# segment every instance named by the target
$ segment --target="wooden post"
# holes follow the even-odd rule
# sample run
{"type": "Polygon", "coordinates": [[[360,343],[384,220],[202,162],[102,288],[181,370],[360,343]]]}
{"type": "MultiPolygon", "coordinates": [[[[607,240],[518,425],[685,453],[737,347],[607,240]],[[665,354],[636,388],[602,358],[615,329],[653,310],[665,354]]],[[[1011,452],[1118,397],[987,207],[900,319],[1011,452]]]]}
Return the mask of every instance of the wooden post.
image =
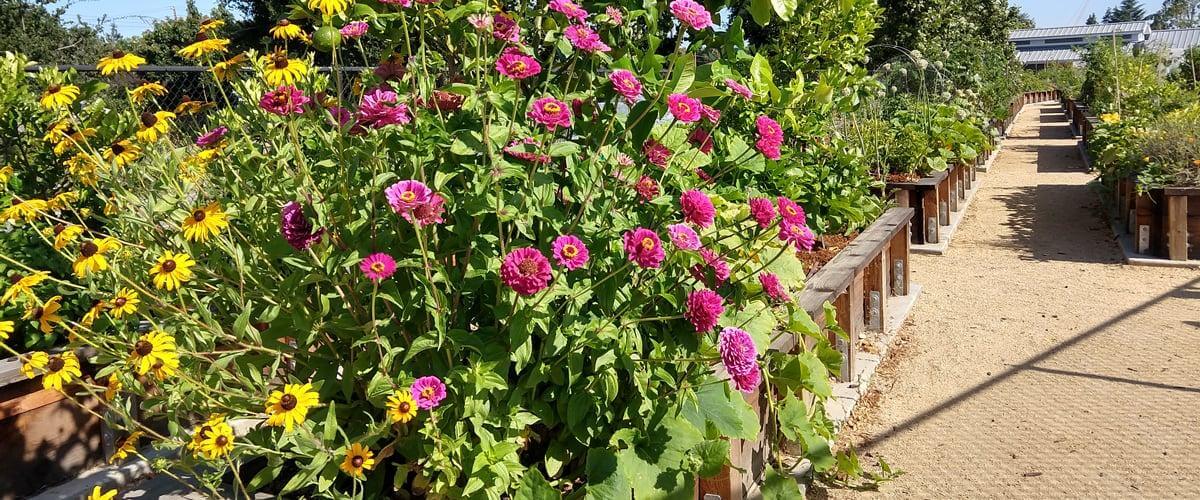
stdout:
{"type": "Polygon", "coordinates": [[[950,180],[953,175],[948,175],[938,183],[937,189],[938,211],[937,210],[938,223],[943,226],[948,226],[950,223],[950,200],[952,197],[950,180]]]}
{"type": "Polygon", "coordinates": [[[849,340],[844,340],[831,332],[828,340],[843,354],[843,361],[841,372],[837,377],[839,381],[851,381],[857,368],[856,357],[857,346],[864,320],[863,303],[864,273],[859,270],[855,275],[846,292],[838,296],[833,304],[836,310],[838,325],[847,333],[849,340]]]}
{"type": "Polygon", "coordinates": [[[888,281],[890,292],[893,296],[908,296],[910,289],[910,278],[909,261],[910,239],[909,233],[913,228],[911,224],[902,230],[891,240],[888,251],[889,259],[889,266],[888,271],[890,277],[888,281]]]}
{"type": "Polygon", "coordinates": [[[1166,225],[1168,256],[1170,260],[1188,260],[1187,207],[1187,196],[1167,196],[1167,216],[1166,225]]]}
{"type": "Polygon", "coordinates": [[[922,233],[917,241],[928,244],[937,244],[940,240],[940,220],[938,207],[940,195],[940,186],[934,185],[932,189],[920,191],[922,199],[921,227],[922,233]]]}
{"type": "Polygon", "coordinates": [[[949,225],[949,212],[958,212],[959,188],[961,166],[955,165],[951,167],[947,180],[947,194],[946,198],[947,206],[947,220],[943,222],[943,225],[949,225]]]}
{"type": "Polygon", "coordinates": [[[887,308],[889,292],[888,287],[889,263],[888,246],[885,246],[880,253],[865,269],[864,295],[866,316],[866,324],[868,328],[881,332],[887,332],[887,308]]]}

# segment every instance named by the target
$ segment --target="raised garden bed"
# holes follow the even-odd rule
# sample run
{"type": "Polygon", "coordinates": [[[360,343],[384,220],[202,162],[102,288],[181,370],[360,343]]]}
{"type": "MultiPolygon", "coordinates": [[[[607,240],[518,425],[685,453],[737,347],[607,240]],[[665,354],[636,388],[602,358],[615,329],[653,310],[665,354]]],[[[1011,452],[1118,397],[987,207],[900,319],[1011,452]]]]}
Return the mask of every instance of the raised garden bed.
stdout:
{"type": "MultiPolygon", "coordinates": [[[[843,355],[843,369],[836,379],[845,384],[853,384],[861,374],[860,357],[860,339],[868,332],[890,332],[901,325],[916,296],[916,287],[910,283],[909,254],[909,234],[914,210],[907,208],[892,208],[859,235],[809,279],[804,290],[797,298],[798,304],[820,324],[824,323],[824,305],[827,301],[835,307],[839,326],[848,334],[850,342],[831,336],[831,341],[843,355]]],[[[763,429],[757,440],[735,440],[730,443],[730,463],[717,476],[699,480],[698,498],[709,498],[713,495],[725,500],[737,500],[756,497],[758,485],[771,458],[763,429]]],[[[792,353],[798,346],[798,337],[784,334],[772,344],[771,350],[792,353]]],[[[760,390],[744,397],[761,417],[767,405],[766,395],[760,390]]]]}
{"type": "Polygon", "coordinates": [[[1118,180],[1113,190],[1118,231],[1124,233],[1129,239],[1130,245],[1139,258],[1158,258],[1173,261],[1200,261],[1200,188],[1190,187],[1170,187],[1150,190],[1144,193],[1137,193],[1135,178],[1118,180]]]}

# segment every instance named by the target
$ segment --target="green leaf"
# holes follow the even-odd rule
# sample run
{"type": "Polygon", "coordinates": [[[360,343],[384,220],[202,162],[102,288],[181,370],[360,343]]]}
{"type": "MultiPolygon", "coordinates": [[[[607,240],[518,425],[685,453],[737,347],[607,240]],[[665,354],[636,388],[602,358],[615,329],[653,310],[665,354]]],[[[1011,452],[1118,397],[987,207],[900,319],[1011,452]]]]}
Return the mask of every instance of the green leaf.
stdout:
{"type": "Polygon", "coordinates": [[[835,465],[835,459],[830,449],[828,440],[818,434],[808,416],[808,412],[803,402],[793,393],[788,393],[778,414],[779,429],[789,440],[798,442],[802,444],[805,458],[809,459],[815,470],[824,471],[835,465]]]}
{"type": "Polygon", "coordinates": [[[586,472],[588,480],[586,490],[588,498],[603,499],[629,499],[632,488],[629,479],[621,468],[616,454],[612,450],[592,448],[587,451],[586,472]]]}
{"type": "Polygon", "coordinates": [[[761,26],[765,26],[768,25],[772,18],[772,0],[752,0],[750,4],[750,12],[755,22],[761,26]]]}
{"type": "Polygon", "coordinates": [[[729,461],[730,444],[729,441],[722,439],[707,440],[698,444],[693,450],[700,463],[697,473],[700,477],[704,478],[716,476],[729,461]]]}
{"type": "Polygon", "coordinates": [[[804,494],[800,491],[798,482],[788,475],[780,473],[773,468],[767,468],[761,489],[761,493],[763,500],[792,500],[804,498],[804,494]]]}
{"type": "Polygon", "coordinates": [[[368,400],[373,404],[379,406],[383,406],[393,391],[393,387],[391,379],[386,374],[381,371],[377,371],[368,384],[367,391],[368,400]]]}
{"type": "Polygon", "coordinates": [[[552,487],[542,474],[535,466],[527,470],[514,496],[514,500],[558,500],[562,497],[559,491],[552,487]]]}
{"type": "Polygon", "coordinates": [[[246,485],[247,489],[251,491],[256,491],[260,489],[275,480],[280,473],[283,467],[283,460],[273,455],[268,455],[268,465],[254,476],[246,485]]]}
{"type": "Polygon", "coordinates": [[[797,7],[797,0],[771,0],[771,4],[776,14],[784,21],[790,21],[792,15],[795,11],[797,7]]]}
{"type": "Polygon", "coordinates": [[[687,93],[695,80],[697,63],[695,54],[687,53],[677,56],[683,60],[676,59],[672,77],[672,93],[687,93]]]}
{"type": "Polygon", "coordinates": [[[705,422],[709,423],[723,436],[736,439],[756,439],[760,429],[758,416],[745,400],[740,393],[732,391],[727,384],[708,384],[696,390],[696,401],[686,402],[683,407],[683,413],[687,419],[697,426],[703,426],[705,422]]]}
{"type": "Polygon", "coordinates": [[[336,405],[335,401],[330,401],[327,410],[326,418],[323,427],[323,431],[322,438],[325,443],[330,443],[336,435],[336,431],[338,430],[338,426],[335,407],[336,405]]]}

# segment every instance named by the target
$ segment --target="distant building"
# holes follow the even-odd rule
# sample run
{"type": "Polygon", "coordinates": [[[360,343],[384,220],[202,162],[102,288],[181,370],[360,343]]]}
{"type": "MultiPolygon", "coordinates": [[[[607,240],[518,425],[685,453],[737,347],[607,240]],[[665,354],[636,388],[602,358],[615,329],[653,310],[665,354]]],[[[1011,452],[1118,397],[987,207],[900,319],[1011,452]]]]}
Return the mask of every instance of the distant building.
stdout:
{"type": "MultiPolygon", "coordinates": [[[[1053,64],[1080,64],[1082,59],[1080,50],[1100,40],[1111,40],[1115,37],[1117,42],[1125,46],[1134,46],[1150,40],[1154,33],[1149,21],[1119,23],[1050,28],[1021,29],[1013,31],[1010,35],[1010,40],[1015,45],[1019,61],[1027,68],[1038,69],[1053,64]]],[[[1191,30],[1171,30],[1175,31],[1193,31],[1191,30]]]]}

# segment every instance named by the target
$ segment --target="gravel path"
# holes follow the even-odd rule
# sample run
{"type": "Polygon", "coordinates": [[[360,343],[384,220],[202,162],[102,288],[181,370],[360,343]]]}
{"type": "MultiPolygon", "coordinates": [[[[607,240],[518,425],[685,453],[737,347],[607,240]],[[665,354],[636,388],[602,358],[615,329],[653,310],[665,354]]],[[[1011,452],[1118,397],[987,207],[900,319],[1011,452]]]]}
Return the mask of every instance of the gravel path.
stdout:
{"type": "Polygon", "coordinates": [[[1126,266],[1101,214],[1101,210],[1065,120],[1056,102],[1026,107],[990,173],[981,175],[983,184],[946,256],[913,256],[913,280],[924,285],[923,295],[858,412],[842,435],[872,462],[880,456],[907,473],[872,494],[845,490],[813,491],[813,497],[996,498],[1199,497],[1200,489],[1200,271],[1126,266]]]}

